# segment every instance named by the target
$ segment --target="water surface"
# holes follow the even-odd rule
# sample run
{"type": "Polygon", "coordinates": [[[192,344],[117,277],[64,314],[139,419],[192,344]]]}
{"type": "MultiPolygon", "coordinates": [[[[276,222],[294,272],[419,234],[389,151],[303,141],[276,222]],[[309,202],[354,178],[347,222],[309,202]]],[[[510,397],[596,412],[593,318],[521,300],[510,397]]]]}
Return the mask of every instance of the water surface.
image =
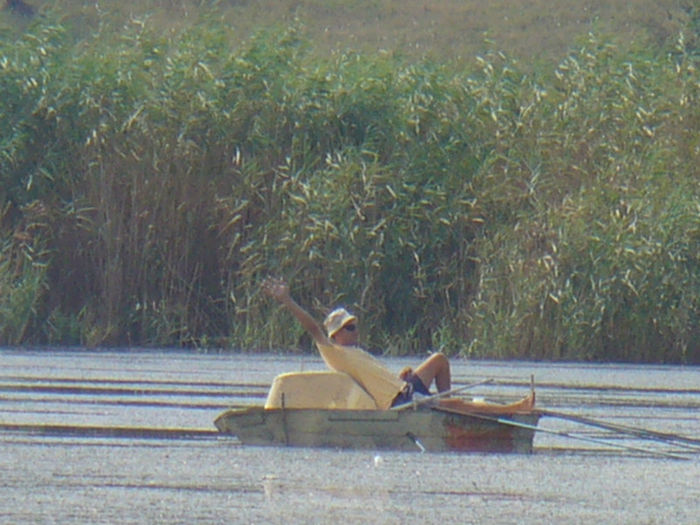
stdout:
{"type": "MultiPolygon", "coordinates": [[[[373,451],[348,451],[241,446],[235,439],[216,434],[212,420],[229,405],[262,404],[270,382],[277,373],[324,368],[316,357],[204,353],[147,350],[115,351],[2,349],[0,359],[0,522],[5,523],[456,523],[659,523],[697,524],[700,513],[700,455],[697,449],[620,436],[553,417],[542,418],[539,427],[591,439],[597,443],[542,433],[536,435],[533,455],[449,454],[373,451]],[[683,456],[688,460],[673,460],[620,447],[634,447],[683,456]]],[[[700,368],[685,367],[480,362],[452,360],[456,385],[486,378],[495,378],[495,384],[478,386],[471,394],[498,400],[514,400],[525,393],[534,374],[539,406],[556,411],[700,438],[700,368]]],[[[386,359],[387,365],[396,370],[415,360],[386,359]]]]}

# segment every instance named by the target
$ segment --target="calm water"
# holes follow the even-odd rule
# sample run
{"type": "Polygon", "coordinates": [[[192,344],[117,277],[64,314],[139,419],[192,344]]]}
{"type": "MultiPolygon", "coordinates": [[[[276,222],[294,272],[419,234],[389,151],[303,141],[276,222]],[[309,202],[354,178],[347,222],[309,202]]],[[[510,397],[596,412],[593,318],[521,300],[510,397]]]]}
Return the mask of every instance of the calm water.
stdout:
{"type": "MultiPolygon", "coordinates": [[[[244,447],[214,432],[213,419],[230,405],[261,404],[272,377],[281,372],[324,368],[320,360],[310,357],[227,355],[160,351],[35,351],[0,349],[0,523],[331,523],[577,523],[700,524],[700,451],[649,441],[631,440],[555,418],[542,418],[539,427],[605,441],[609,446],[542,433],[536,436],[534,455],[469,455],[244,447]],[[659,458],[613,446],[633,446],[682,454],[688,461],[659,458]]],[[[540,407],[623,424],[700,438],[700,369],[678,367],[565,365],[452,361],[456,384],[493,377],[497,384],[478,387],[469,394],[504,400],[517,398],[527,391],[530,375],[534,373],[540,407]]],[[[393,359],[385,362],[396,371],[409,361],[393,359]]]]}

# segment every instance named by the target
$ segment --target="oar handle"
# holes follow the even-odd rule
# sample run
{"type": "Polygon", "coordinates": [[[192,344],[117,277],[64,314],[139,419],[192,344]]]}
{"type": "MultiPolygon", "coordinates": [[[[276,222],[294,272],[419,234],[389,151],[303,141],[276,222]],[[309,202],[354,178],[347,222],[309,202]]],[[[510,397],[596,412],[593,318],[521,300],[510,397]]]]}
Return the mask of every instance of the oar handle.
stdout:
{"type": "Polygon", "coordinates": [[[392,407],[391,410],[402,410],[408,408],[416,408],[423,405],[431,403],[431,402],[468,389],[485,384],[492,383],[494,379],[485,379],[445,391],[429,396],[422,397],[418,399],[414,397],[411,401],[392,407]]]}

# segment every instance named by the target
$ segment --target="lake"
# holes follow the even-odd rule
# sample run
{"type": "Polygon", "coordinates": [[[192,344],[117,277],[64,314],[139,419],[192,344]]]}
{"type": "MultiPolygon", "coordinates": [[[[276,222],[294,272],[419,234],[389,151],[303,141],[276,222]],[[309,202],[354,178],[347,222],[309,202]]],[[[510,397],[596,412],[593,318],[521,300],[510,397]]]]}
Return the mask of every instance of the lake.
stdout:
{"type": "MultiPolygon", "coordinates": [[[[533,455],[412,453],[364,450],[350,451],[241,446],[236,439],[217,434],[212,420],[231,405],[263,404],[269,384],[277,373],[324,368],[322,361],[314,356],[227,353],[163,350],[0,349],[0,523],[408,523],[469,523],[514,524],[569,523],[700,524],[700,450],[696,447],[630,438],[556,417],[542,417],[539,426],[553,433],[537,433],[533,455]],[[630,447],[682,456],[684,461],[623,448],[630,447]]],[[[493,384],[477,386],[467,394],[503,401],[515,400],[527,392],[533,374],[540,407],[558,412],[700,439],[700,367],[472,361],[452,359],[454,386],[487,378],[495,379],[493,384]]],[[[395,371],[420,360],[389,358],[382,360],[395,371]]]]}

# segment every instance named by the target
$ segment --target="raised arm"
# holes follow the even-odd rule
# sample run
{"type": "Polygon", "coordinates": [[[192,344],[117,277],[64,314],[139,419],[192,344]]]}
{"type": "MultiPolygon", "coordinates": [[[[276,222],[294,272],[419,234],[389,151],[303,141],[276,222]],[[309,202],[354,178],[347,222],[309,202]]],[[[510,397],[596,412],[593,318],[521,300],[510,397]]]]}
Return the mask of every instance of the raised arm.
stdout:
{"type": "Polygon", "coordinates": [[[265,294],[275,299],[288,309],[307,332],[311,335],[315,342],[323,344],[331,344],[320,324],[307,312],[292,299],[289,291],[289,287],[286,282],[280,279],[268,278],[263,282],[262,287],[265,294]]]}

